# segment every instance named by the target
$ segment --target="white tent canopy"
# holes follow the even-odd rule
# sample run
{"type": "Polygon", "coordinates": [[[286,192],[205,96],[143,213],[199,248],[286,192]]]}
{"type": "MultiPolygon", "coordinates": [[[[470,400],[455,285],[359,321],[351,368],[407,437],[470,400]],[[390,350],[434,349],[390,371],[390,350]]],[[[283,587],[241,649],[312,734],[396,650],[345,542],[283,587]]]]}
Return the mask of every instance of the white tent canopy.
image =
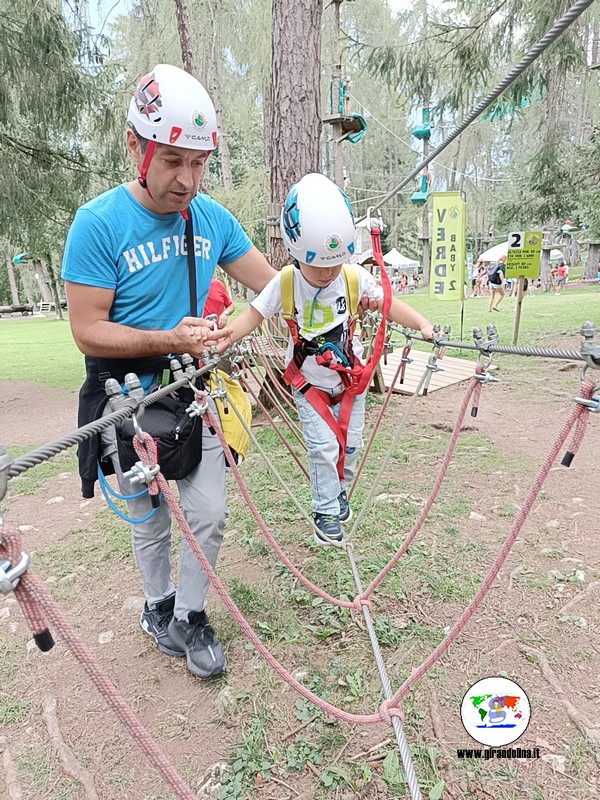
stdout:
{"type": "Polygon", "coordinates": [[[401,268],[416,269],[420,266],[420,262],[414,259],[402,255],[396,248],[392,248],[389,252],[384,255],[384,261],[395,268],[401,268]]]}
{"type": "MultiPolygon", "coordinates": [[[[498,244],[487,250],[479,256],[478,260],[486,262],[495,262],[502,256],[506,256],[508,252],[508,240],[499,244],[498,244]]],[[[557,249],[552,249],[550,255],[550,260],[557,260],[564,257],[562,252],[557,249]]]]}

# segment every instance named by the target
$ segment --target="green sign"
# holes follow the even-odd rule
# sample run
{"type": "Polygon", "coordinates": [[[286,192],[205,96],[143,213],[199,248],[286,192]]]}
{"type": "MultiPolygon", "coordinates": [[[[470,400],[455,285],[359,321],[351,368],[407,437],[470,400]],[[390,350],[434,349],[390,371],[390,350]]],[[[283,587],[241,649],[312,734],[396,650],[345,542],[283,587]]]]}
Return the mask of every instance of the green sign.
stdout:
{"type": "Polygon", "coordinates": [[[539,273],[541,248],[542,244],[542,231],[523,231],[508,233],[508,247],[505,277],[510,279],[522,276],[533,279],[538,277],[539,273]]]}

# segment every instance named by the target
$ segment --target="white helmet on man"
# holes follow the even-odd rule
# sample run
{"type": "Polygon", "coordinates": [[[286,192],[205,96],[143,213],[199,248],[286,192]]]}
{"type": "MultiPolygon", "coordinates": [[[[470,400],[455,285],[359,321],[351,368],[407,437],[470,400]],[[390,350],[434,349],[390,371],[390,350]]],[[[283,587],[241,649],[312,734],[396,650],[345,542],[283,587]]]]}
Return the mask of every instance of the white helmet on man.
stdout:
{"type": "Polygon", "coordinates": [[[354,240],[355,232],[354,220],[349,200],[341,189],[324,175],[317,173],[309,173],[291,187],[282,208],[280,226],[283,240],[288,251],[297,261],[313,266],[327,268],[340,265],[346,261],[353,255],[355,248],[354,240]]]}
{"type": "Polygon", "coordinates": [[[127,118],[139,135],[152,142],[172,145],[183,148],[206,151],[213,151],[217,146],[217,125],[215,108],[206,90],[198,80],[184,70],[168,64],[158,64],[147,74],[140,79],[130,102],[127,118]]]}

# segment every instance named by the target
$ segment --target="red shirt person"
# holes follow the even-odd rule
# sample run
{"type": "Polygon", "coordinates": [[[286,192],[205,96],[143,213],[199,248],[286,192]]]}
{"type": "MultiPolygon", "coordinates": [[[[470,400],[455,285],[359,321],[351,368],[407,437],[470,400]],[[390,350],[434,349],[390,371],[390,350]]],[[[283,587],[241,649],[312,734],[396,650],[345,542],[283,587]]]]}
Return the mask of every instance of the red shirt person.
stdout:
{"type": "Polygon", "coordinates": [[[217,328],[222,329],[227,323],[227,318],[235,309],[233,302],[220,280],[214,279],[211,281],[203,311],[203,317],[205,318],[210,315],[217,315],[217,328]]]}

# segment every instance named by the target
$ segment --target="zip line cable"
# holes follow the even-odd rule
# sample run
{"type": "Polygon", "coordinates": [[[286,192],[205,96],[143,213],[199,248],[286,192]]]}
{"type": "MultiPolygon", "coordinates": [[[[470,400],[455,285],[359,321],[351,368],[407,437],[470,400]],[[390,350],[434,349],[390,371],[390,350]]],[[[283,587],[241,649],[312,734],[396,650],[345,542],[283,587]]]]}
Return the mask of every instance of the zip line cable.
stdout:
{"type": "MultiPolygon", "coordinates": [[[[392,198],[411,181],[445,149],[494,102],[501,96],[504,92],[527,68],[577,20],[579,16],[593,4],[596,0],[578,0],[573,5],[533,47],[496,87],[475,107],[461,124],[456,128],[402,181],[387,194],[381,202],[381,206],[392,198]]],[[[367,219],[364,214],[357,222],[367,219]]]]}

